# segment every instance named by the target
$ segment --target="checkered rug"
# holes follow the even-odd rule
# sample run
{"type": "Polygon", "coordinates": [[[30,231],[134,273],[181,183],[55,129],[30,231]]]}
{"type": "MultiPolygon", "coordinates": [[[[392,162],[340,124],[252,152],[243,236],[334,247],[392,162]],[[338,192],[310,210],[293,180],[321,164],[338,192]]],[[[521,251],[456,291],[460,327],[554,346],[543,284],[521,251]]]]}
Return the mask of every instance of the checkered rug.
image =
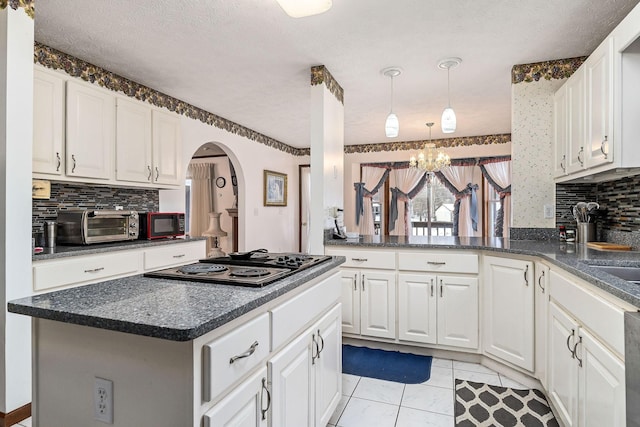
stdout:
{"type": "Polygon", "coordinates": [[[534,389],[521,390],[456,379],[455,427],[488,427],[493,426],[514,427],[518,426],[527,427],[558,427],[559,425],[553,414],[547,401],[542,392],[534,389]]]}

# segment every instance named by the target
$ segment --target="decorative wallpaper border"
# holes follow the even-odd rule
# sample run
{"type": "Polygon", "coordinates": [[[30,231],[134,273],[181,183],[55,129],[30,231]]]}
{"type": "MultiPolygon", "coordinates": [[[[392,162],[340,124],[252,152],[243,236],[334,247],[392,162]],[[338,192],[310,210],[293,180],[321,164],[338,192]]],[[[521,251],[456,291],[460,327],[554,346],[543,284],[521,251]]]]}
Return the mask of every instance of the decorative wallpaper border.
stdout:
{"type": "Polygon", "coordinates": [[[24,8],[26,14],[33,19],[35,16],[35,0],[0,0],[0,9],[6,9],[8,5],[11,9],[16,10],[19,8],[24,8]]]}
{"type": "Polygon", "coordinates": [[[389,151],[398,151],[417,150],[422,149],[425,143],[433,142],[439,148],[448,148],[464,146],[480,145],[504,144],[511,141],[511,134],[497,134],[493,135],[448,138],[444,139],[412,141],[385,143],[350,145],[344,147],[345,154],[365,153],[389,151]]]}
{"type": "Polygon", "coordinates": [[[43,44],[36,42],[34,48],[34,61],[48,68],[62,70],[71,76],[80,78],[86,81],[97,84],[112,91],[121,92],[128,96],[177,113],[240,136],[296,156],[308,154],[310,150],[293,147],[236,123],[202,109],[128,79],[43,44]]]}
{"type": "Polygon", "coordinates": [[[343,89],[324,65],[320,65],[311,67],[311,86],[319,85],[324,83],[327,88],[335,97],[340,103],[344,105],[344,93],[343,89]]]}
{"type": "Polygon", "coordinates": [[[539,81],[542,77],[546,80],[568,78],[574,73],[587,58],[586,56],[580,57],[552,60],[542,62],[525,64],[517,64],[512,67],[512,85],[517,83],[539,81]]]}

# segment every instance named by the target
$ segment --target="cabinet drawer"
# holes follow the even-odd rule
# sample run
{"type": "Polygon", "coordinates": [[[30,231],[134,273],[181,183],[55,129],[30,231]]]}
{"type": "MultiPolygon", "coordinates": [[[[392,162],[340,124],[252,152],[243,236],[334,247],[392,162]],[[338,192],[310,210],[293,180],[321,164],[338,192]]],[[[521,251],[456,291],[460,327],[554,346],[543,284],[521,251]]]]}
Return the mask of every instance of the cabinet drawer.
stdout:
{"type": "Polygon", "coordinates": [[[275,350],[293,337],[295,333],[299,331],[335,304],[341,298],[341,278],[340,273],[336,273],[314,286],[272,310],[272,350],[275,350]]]}
{"type": "Polygon", "coordinates": [[[342,267],[370,268],[377,269],[396,269],[396,259],[395,252],[391,251],[356,250],[328,249],[326,253],[333,256],[344,256],[346,260],[342,267]]]}
{"type": "Polygon", "coordinates": [[[195,242],[170,244],[166,246],[145,250],[144,255],[144,267],[145,271],[153,269],[168,267],[168,266],[184,264],[196,261],[205,257],[205,240],[195,242]]]}
{"type": "Polygon", "coordinates": [[[269,344],[269,330],[270,326],[268,313],[264,313],[231,332],[203,346],[203,377],[202,400],[206,402],[210,401],[224,391],[230,386],[261,363],[266,358],[270,351],[269,344]]]}
{"type": "Polygon", "coordinates": [[[580,284],[580,279],[564,276],[552,270],[550,276],[551,298],[564,307],[575,319],[593,332],[622,358],[624,358],[624,310],[594,294],[580,284]]]}
{"type": "Polygon", "coordinates": [[[463,253],[451,251],[449,252],[431,252],[413,252],[399,253],[398,260],[399,270],[423,271],[436,272],[471,273],[478,273],[478,255],[474,253],[463,253]]]}
{"type": "Polygon", "coordinates": [[[116,253],[78,257],[62,260],[45,261],[41,264],[37,262],[33,264],[33,282],[34,292],[66,285],[85,284],[117,276],[132,275],[138,273],[140,256],[138,252],[120,252],[116,253]]]}

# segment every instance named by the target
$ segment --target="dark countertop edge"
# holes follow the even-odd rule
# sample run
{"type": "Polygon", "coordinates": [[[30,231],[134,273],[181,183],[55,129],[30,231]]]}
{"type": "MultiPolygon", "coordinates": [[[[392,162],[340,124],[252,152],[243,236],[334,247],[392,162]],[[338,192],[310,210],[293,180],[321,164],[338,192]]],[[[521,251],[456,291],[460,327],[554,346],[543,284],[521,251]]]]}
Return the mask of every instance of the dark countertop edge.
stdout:
{"type": "MultiPolygon", "coordinates": [[[[589,266],[598,264],[605,265],[640,265],[640,253],[637,261],[610,261],[606,262],[597,260],[586,262],[567,255],[557,258],[555,253],[551,254],[532,249],[495,247],[483,244],[417,243],[375,242],[364,242],[353,240],[346,240],[328,239],[323,243],[327,246],[358,247],[374,248],[409,249],[457,249],[498,252],[536,257],[540,258],[561,268],[567,272],[574,275],[613,296],[640,309],[640,286],[632,284],[622,279],[589,266]]],[[[559,242],[548,242],[550,246],[559,242]]],[[[527,241],[516,241],[524,243],[527,241]]]]}
{"type": "Polygon", "coordinates": [[[189,237],[185,238],[167,239],[145,240],[136,240],[108,243],[101,243],[89,245],[77,246],[71,246],[59,245],[52,249],[60,252],[48,253],[49,248],[44,248],[44,252],[32,255],[32,262],[38,261],[72,257],[110,252],[115,251],[127,250],[183,243],[187,243],[197,241],[206,240],[206,237],[189,237]]]}
{"type": "Polygon", "coordinates": [[[279,297],[317,277],[337,267],[346,261],[344,257],[335,257],[330,261],[323,263],[282,279],[291,282],[286,285],[268,294],[257,298],[239,306],[234,309],[218,315],[210,320],[190,328],[172,328],[105,318],[88,315],[70,313],[58,310],[48,309],[21,304],[14,302],[8,302],[8,311],[17,314],[26,315],[32,317],[97,328],[167,340],[184,342],[193,340],[279,297]]]}

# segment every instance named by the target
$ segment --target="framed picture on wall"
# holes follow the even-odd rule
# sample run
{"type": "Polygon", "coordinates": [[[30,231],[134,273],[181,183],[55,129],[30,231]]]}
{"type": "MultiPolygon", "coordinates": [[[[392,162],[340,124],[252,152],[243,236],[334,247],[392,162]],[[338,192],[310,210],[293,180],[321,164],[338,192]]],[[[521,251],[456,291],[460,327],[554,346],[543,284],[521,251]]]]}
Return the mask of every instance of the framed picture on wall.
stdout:
{"type": "Polygon", "coordinates": [[[264,206],[287,206],[287,176],[288,175],[268,170],[264,170],[264,181],[263,198],[264,206]]]}

